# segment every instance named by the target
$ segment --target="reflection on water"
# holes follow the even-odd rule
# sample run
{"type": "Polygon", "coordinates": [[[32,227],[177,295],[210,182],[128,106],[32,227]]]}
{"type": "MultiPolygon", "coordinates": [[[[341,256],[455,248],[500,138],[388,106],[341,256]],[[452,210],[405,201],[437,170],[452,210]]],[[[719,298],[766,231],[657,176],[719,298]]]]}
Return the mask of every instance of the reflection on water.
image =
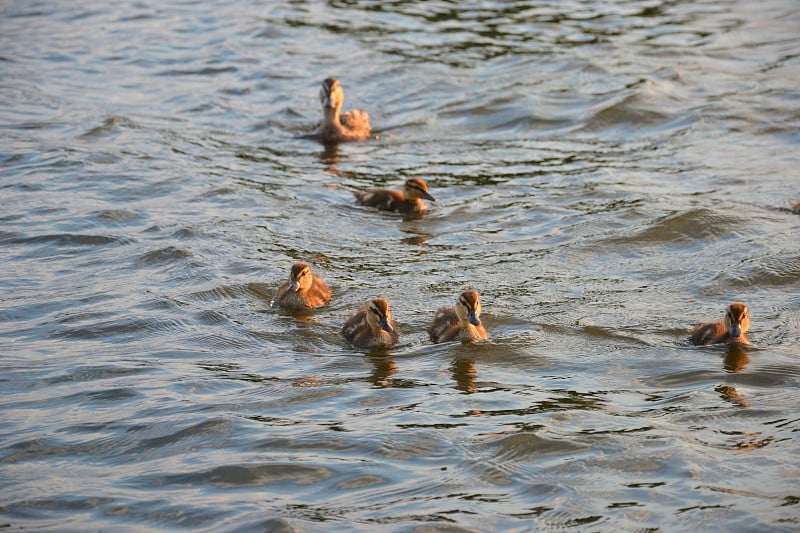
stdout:
{"type": "MultiPolygon", "coordinates": [[[[421,247],[418,251],[419,254],[425,254],[426,250],[422,248],[434,235],[427,233],[420,229],[409,228],[402,231],[405,233],[412,236],[401,239],[400,242],[407,245],[421,247]]],[[[418,214],[413,218],[421,218],[425,214],[418,214]]]]}
{"type": "Polygon", "coordinates": [[[730,372],[742,372],[746,367],[750,360],[746,351],[746,346],[736,343],[727,345],[724,360],[724,369],[730,372]]]}
{"type": "Polygon", "coordinates": [[[794,213],[800,120],[797,111],[798,6],[785,0],[673,3],[633,0],[629,2],[262,2],[69,4],[47,1],[1,3],[0,164],[0,347],[2,358],[0,523],[21,530],[365,531],[382,530],[798,530],[796,470],[800,373],[799,218],[794,213]],[[320,119],[319,82],[334,74],[347,85],[347,107],[367,109],[378,139],[327,147],[304,137],[320,119]],[[478,289],[485,302],[488,343],[431,345],[426,329],[434,312],[466,288],[478,289]],[[402,328],[400,343],[384,351],[353,350],[339,334],[351,310],[376,294],[387,297],[402,328]],[[295,260],[317,265],[335,295],[330,304],[300,318],[269,306],[295,260]],[[753,311],[752,346],[683,346],[687,327],[739,299],[753,311]],[[400,186],[407,177],[425,178],[438,200],[423,216],[407,218],[354,205],[352,190],[400,186]]]}
{"type": "Polygon", "coordinates": [[[477,373],[474,360],[461,358],[455,358],[452,363],[451,368],[453,374],[453,378],[456,384],[456,388],[468,394],[478,392],[478,389],[475,383],[477,378],[477,373]]]}
{"type": "Polygon", "coordinates": [[[743,394],[741,393],[734,387],[726,385],[720,385],[715,388],[715,390],[720,393],[720,394],[723,399],[730,401],[743,408],[747,408],[749,407],[747,403],[743,394]]]}
{"type": "Polygon", "coordinates": [[[368,354],[367,358],[373,366],[373,370],[370,376],[370,382],[377,387],[391,387],[393,385],[389,378],[397,372],[397,364],[387,355],[368,354]]]}
{"type": "Polygon", "coordinates": [[[328,166],[326,170],[333,175],[337,173],[336,165],[341,162],[339,155],[339,144],[327,144],[323,146],[323,150],[320,156],[320,161],[328,166]]]}

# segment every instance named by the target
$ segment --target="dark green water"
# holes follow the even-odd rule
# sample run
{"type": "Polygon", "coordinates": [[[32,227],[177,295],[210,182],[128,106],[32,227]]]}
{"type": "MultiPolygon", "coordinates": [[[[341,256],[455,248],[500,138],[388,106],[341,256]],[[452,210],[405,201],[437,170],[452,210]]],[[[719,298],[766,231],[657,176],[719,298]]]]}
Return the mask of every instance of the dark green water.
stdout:
{"type": "Polygon", "coordinates": [[[81,1],[3,2],[0,19],[0,525],[10,531],[744,531],[796,531],[800,525],[800,408],[800,217],[786,209],[800,198],[800,13],[795,2],[357,2],[140,2],[118,5],[81,1]],[[338,76],[346,92],[345,108],[366,108],[381,139],[329,149],[301,137],[322,117],[317,96],[322,78],[338,76]],[[488,343],[431,345],[425,331],[438,306],[452,305],[465,287],[481,291],[488,343]],[[357,351],[343,344],[338,330],[356,306],[375,294],[390,300],[401,343],[386,351],[357,351]],[[269,308],[275,290],[298,259],[309,262],[334,290],[332,304],[303,320],[269,308]],[[438,201],[423,218],[406,219],[352,205],[352,191],[400,184],[409,177],[424,177],[438,201]],[[686,347],[687,329],[699,321],[720,319],[726,305],[739,299],[751,306],[751,347],[686,347]]]}

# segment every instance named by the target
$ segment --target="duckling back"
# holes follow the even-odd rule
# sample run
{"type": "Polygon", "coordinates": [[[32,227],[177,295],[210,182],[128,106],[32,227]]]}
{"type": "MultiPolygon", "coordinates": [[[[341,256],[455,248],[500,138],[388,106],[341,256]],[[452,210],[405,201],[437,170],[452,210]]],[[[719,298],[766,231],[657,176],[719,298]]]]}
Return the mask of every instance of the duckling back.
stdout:
{"type": "Polygon", "coordinates": [[[747,306],[741,302],[736,302],[729,305],[722,321],[702,323],[693,328],[690,333],[690,341],[696,345],[706,345],[724,343],[750,343],[745,334],[750,327],[749,310],[747,306]]]}
{"type": "Polygon", "coordinates": [[[370,138],[372,130],[367,111],[359,109],[347,111],[342,113],[340,117],[340,123],[347,134],[343,140],[346,141],[363,141],[370,138]]]}
{"type": "Polygon", "coordinates": [[[693,345],[703,345],[718,344],[726,341],[728,336],[728,332],[723,322],[709,322],[699,324],[692,329],[690,333],[690,340],[693,345]]]}
{"type": "Polygon", "coordinates": [[[343,337],[352,345],[363,348],[392,345],[400,339],[394,321],[389,310],[388,302],[382,298],[376,298],[369,301],[366,305],[359,307],[355,313],[347,320],[341,331],[343,337]]]}
{"type": "Polygon", "coordinates": [[[385,211],[406,213],[414,210],[415,205],[405,201],[401,192],[387,189],[379,189],[368,191],[354,192],[354,196],[359,204],[385,211]]]}
{"type": "Polygon", "coordinates": [[[449,342],[456,339],[461,332],[461,328],[460,321],[456,313],[455,307],[450,306],[438,309],[434,316],[433,322],[428,331],[431,340],[435,343],[449,342]]]}
{"type": "Polygon", "coordinates": [[[479,318],[481,311],[480,299],[477,291],[470,290],[460,293],[456,307],[441,307],[436,313],[429,331],[430,338],[435,343],[447,342],[455,340],[468,341],[487,339],[488,335],[479,318]]]}
{"type": "Polygon", "coordinates": [[[426,199],[435,202],[435,198],[429,194],[427,185],[424,180],[417,178],[409,178],[404,184],[402,191],[383,189],[379,189],[354,193],[358,203],[381,210],[405,214],[420,213],[427,209],[422,199],[426,199]]]}

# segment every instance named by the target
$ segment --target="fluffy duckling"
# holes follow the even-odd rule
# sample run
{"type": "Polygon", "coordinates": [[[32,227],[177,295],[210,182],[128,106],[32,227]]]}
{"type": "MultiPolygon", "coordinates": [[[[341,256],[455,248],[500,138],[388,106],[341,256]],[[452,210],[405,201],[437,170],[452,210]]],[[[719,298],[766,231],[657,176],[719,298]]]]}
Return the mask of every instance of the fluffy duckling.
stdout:
{"type": "Polygon", "coordinates": [[[747,306],[743,303],[737,302],[729,305],[726,311],[723,321],[702,323],[696,326],[691,330],[690,335],[691,342],[695,345],[704,345],[724,343],[750,343],[745,334],[750,326],[749,312],[747,306]]]}
{"type": "Polygon", "coordinates": [[[331,298],[331,291],[321,277],[312,274],[310,266],[303,262],[297,262],[292,266],[288,280],[279,288],[275,298],[276,304],[288,310],[297,311],[303,311],[327,304],[331,298]]]}
{"type": "Polygon", "coordinates": [[[388,346],[397,342],[399,338],[395,323],[391,316],[388,301],[382,298],[375,298],[368,301],[366,305],[359,308],[347,321],[342,329],[342,335],[349,342],[357,347],[368,348],[380,346],[388,346]]]}
{"type": "Polygon", "coordinates": [[[402,191],[383,189],[359,192],[354,193],[357,202],[363,205],[386,211],[396,212],[404,214],[419,213],[425,211],[426,207],[421,199],[425,199],[435,202],[435,198],[428,193],[428,187],[424,180],[417,178],[409,178],[404,184],[402,191]]]}
{"type": "Polygon", "coordinates": [[[327,144],[352,141],[361,141],[369,139],[371,134],[371,128],[367,112],[361,109],[344,112],[341,111],[344,98],[344,91],[336,78],[328,78],[323,81],[319,96],[324,114],[322,122],[312,136],[327,144]]]}
{"type": "Polygon", "coordinates": [[[430,338],[435,343],[447,342],[455,340],[468,341],[487,339],[488,335],[480,320],[481,306],[478,292],[472,290],[464,292],[459,296],[456,307],[441,307],[436,313],[429,331],[430,338]]]}

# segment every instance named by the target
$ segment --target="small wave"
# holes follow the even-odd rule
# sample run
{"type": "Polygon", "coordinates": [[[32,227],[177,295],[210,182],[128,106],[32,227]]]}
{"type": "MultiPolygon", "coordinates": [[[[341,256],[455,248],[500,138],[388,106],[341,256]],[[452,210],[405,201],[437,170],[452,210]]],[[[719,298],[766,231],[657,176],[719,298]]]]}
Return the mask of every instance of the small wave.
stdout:
{"type": "Polygon", "coordinates": [[[178,262],[191,257],[191,253],[185,250],[172,246],[166,247],[146,253],[139,257],[137,263],[139,267],[153,266],[178,262]]]}
{"type": "Polygon", "coordinates": [[[122,209],[112,209],[110,210],[106,210],[95,212],[93,215],[95,219],[102,223],[125,224],[129,222],[138,220],[142,218],[140,214],[130,211],[122,209]]]}
{"type": "Polygon", "coordinates": [[[767,287],[796,286],[800,280],[800,255],[794,255],[786,256],[778,255],[774,256],[752,259],[743,264],[736,265],[735,271],[722,273],[716,277],[714,281],[722,281],[734,288],[757,287],[767,287]]]}
{"type": "Polygon", "coordinates": [[[85,366],[76,368],[67,373],[45,380],[49,384],[69,383],[93,381],[103,379],[110,379],[137,375],[149,372],[149,368],[139,367],[99,366],[85,366]]]}
{"type": "Polygon", "coordinates": [[[171,69],[156,73],[155,75],[160,76],[212,76],[220,74],[239,72],[237,67],[221,67],[219,68],[209,67],[192,70],[186,69],[187,70],[171,69]]]}
{"type": "MultiPolygon", "coordinates": [[[[125,387],[116,387],[107,389],[82,391],[74,394],[58,398],[57,400],[59,405],[70,404],[91,404],[93,408],[112,407],[108,404],[122,402],[136,398],[140,396],[135,390],[125,387]]],[[[83,431],[91,430],[96,431],[102,429],[100,426],[92,429],[84,427],[83,431]]]]}
{"type": "Polygon", "coordinates": [[[210,419],[170,433],[166,435],[144,439],[139,442],[138,452],[150,451],[154,449],[159,449],[189,440],[204,440],[220,438],[232,431],[233,426],[230,421],[223,419],[210,419]]]}
{"type": "Polygon", "coordinates": [[[19,244],[51,244],[57,246],[67,247],[78,246],[104,246],[114,244],[131,244],[134,240],[124,237],[103,235],[71,234],[52,234],[29,237],[25,237],[18,234],[17,240],[7,241],[19,244]]]}
{"type": "Polygon", "coordinates": [[[632,235],[610,238],[605,241],[609,243],[627,245],[632,243],[646,245],[660,245],[686,243],[693,243],[699,240],[711,240],[720,238],[740,227],[742,221],[738,217],[721,214],[709,208],[698,208],[665,217],[644,229],[632,235]]]}
{"type": "Polygon", "coordinates": [[[84,140],[98,138],[106,136],[117,131],[120,124],[120,118],[115,116],[107,118],[101,125],[96,126],[79,136],[79,138],[84,140]]]}
{"type": "Polygon", "coordinates": [[[251,290],[249,286],[237,285],[230,285],[228,286],[219,286],[211,289],[194,292],[188,295],[187,298],[201,302],[211,302],[236,299],[250,292],[251,290]]]}
{"type": "Polygon", "coordinates": [[[642,80],[637,86],[615,93],[613,97],[602,103],[596,105],[593,113],[582,129],[588,132],[619,129],[628,130],[654,130],[661,134],[670,130],[684,128],[696,121],[694,114],[680,107],[681,99],[675,96],[675,90],[673,86],[665,82],[649,80],[642,80]]]}
{"type": "Polygon", "coordinates": [[[502,439],[500,448],[496,455],[496,459],[505,463],[516,461],[526,461],[538,457],[553,455],[568,455],[592,449],[590,446],[565,440],[547,439],[532,433],[519,433],[502,439]]]}
{"type": "Polygon", "coordinates": [[[169,474],[161,476],[149,476],[140,480],[139,484],[145,487],[181,486],[185,485],[196,486],[213,485],[217,486],[234,487],[261,486],[270,484],[290,482],[300,485],[310,485],[332,477],[332,473],[328,468],[298,463],[285,463],[271,462],[267,464],[224,465],[206,471],[178,474],[169,474]]]}
{"type": "Polygon", "coordinates": [[[225,333],[216,334],[212,333],[205,334],[196,336],[191,338],[191,341],[197,345],[218,350],[224,350],[244,348],[251,343],[251,339],[241,336],[237,334],[225,333]]]}
{"type": "Polygon", "coordinates": [[[55,337],[74,339],[111,339],[117,337],[127,337],[147,332],[158,334],[172,333],[182,330],[187,326],[181,319],[130,318],[119,319],[91,324],[79,327],[67,328],[54,332],[55,337]]]}

